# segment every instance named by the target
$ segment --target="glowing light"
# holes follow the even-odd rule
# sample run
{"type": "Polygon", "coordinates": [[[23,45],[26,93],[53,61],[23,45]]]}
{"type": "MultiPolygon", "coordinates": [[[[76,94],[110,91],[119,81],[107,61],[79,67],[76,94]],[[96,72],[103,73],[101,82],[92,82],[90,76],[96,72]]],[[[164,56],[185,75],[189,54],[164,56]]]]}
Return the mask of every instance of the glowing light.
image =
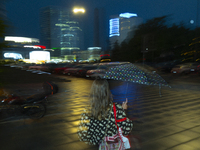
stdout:
{"type": "Polygon", "coordinates": [[[46,51],[33,51],[29,53],[31,61],[32,60],[50,60],[50,52],[46,51]]]}
{"type": "Polygon", "coordinates": [[[7,58],[19,59],[23,59],[22,55],[18,53],[4,53],[4,57],[7,58]]]}
{"type": "Polygon", "coordinates": [[[85,13],[85,9],[83,8],[74,8],[73,11],[75,13],[85,13]]]}
{"type": "Polygon", "coordinates": [[[101,47],[88,47],[88,50],[101,50],[101,47]]]}
{"type": "Polygon", "coordinates": [[[24,45],[25,48],[32,48],[36,49],[40,49],[42,48],[38,46],[28,45],[24,45]]]}
{"type": "Polygon", "coordinates": [[[54,51],[54,49],[42,49],[45,51],[54,51]]]}
{"type": "Polygon", "coordinates": [[[194,24],[194,20],[190,20],[190,23],[193,24],[194,24]]]}
{"type": "Polygon", "coordinates": [[[100,57],[107,56],[111,56],[108,54],[104,54],[100,55],[100,57]]]}
{"type": "Polygon", "coordinates": [[[39,40],[35,38],[19,37],[9,36],[5,36],[5,41],[13,41],[17,43],[20,43],[25,42],[30,43],[34,42],[39,43],[39,40]]]}
{"type": "Polygon", "coordinates": [[[126,18],[137,17],[137,14],[133,13],[122,13],[118,16],[121,17],[126,18]]]}
{"type": "Polygon", "coordinates": [[[40,49],[46,49],[46,46],[40,45],[24,45],[25,48],[29,48],[40,49]]]}
{"type": "Polygon", "coordinates": [[[46,49],[46,46],[40,45],[36,45],[34,46],[39,47],[43,49],[46,49]]]}
{"type": "Polygon", "coordinates": [[[119,36],[120,35],[119,32],[119,18],[113,18],[115,19],[110,19],[109,22],[110,29],[109,33],[109,37],[115,36],[119,36]]]}

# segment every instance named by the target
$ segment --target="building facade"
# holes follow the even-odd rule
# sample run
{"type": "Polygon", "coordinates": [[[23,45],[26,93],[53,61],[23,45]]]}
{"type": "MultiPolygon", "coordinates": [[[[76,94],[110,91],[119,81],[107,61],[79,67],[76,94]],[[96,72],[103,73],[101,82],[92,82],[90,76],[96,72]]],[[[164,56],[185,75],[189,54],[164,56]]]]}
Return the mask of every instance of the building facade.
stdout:
{"type": "Polygon", "coordinates": [[[51,52],[51,56],[56,57],[58,57],[66,55],[70,55],[75,51],[81,50],[83,46],[82,35],[83,37],[83,32],[80,26],[79,22],[74,16],[71,10],[72,9],[62,9],[61,7],[49,6],[45,7],[40,10],[40,34],[41,44],[46,46],[48,49],[52,49],[55,50],[51,52]]]}
{"type": "Polygon", "coordinates": [[[101,47],[103,51],[107,50],[108,48],[108,38],[109,40],[108,33],[108,27],[109,27],[107,22],[108,18],[106,16],[106,10],[103,8],[95,8],[94,11],[94,39],[93,37],[94,41],[93,46],[96,47],[101,47]]]}
{"type": "Polygon", "coordinates": [[[43,49],[41,45],[39,45],[40,43],[39,39],[35,38],[25,37],[7,36],[5,36],[4,41],[8,46],[2,50],[2,58],[5,59],[30,59],[30,52],[33,51],[43,51],[43,49]]]}
{"type": "Polygon", "coordinates": [[[122,13],[117,16],[111,16],[111,19],[109,21],[109,41],[112,49],[114,46],[114,44],[117,40],[118,44],[120,44],[124,41],[128,41],[133,37],[134,33],[133,32],[138,28],[136,27],[142,23],[143,23],[143,19],[137,16],[137,14],[131,13],[122,13]],[[131,35],[129,34],[131,31],[131,35]]]}

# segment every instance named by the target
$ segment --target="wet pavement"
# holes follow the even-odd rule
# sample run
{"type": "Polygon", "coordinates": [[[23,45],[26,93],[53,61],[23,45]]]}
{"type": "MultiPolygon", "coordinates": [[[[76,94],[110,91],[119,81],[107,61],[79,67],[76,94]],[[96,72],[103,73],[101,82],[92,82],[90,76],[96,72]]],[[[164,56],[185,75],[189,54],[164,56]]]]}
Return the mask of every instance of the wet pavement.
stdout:
{"type": "MultiPolygon", "coordinates": [[[[130,137],[132,149],[138,150],[200,150],[200,94],[199,89],[198,76],[194,76],[192,82],[185,82],[190,77],[182,77],[172,78],[168,76],[166,78],[171,86],[171,88],[167,87],[161,87],[162,96],[159,95],[159,88],[156,86],[151,86],[131,84],[128,85],[128,91],[126,93],[127,83],[113,81],[109,81],[114,98],[114,101],[122,102],[126,96],[129,100],[128,116],[134,120],[134,128],[130,137]]],[[[21,116],[13,116],[5,117],[1,116],[0,125],[0,145],[3,150],[37,150],[82,150],[99,149],[96,147],[87,145],[79,141],[76,133],[77,131],[77,126],[82,109],[88,104],[88,95],[93,80],[66,76],[55,76],[57,77],[66,79],[69,82],[55,82],[59,87],[59,91],[57,94],[49,96],[46,115],[42,118],[38,120],[34,120],[21,116]]],[[[30,84],[12,85],[12,90],[16,89],[19,94],[26,95],[37,93],[43,91],[42,87],[40,83],[30,84]]]]}

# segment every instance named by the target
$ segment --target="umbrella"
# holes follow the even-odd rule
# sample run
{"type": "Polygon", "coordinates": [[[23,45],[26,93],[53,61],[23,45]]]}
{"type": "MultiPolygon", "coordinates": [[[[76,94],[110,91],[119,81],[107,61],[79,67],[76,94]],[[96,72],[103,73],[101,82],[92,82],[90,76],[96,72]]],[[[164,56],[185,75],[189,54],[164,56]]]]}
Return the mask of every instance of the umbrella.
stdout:
{"type": "MultiPolygon", "coordinates": [[[[161,97],[161,91],[160,93],[161,86],[166,86],[170,87],[164,79],[154,71],[150,71],[146,69],[141,67],[142,66],[135,65],[131,63],[128,64],[120,65],[110,67],[106,72],[102,78],[106,79],[110,79],[122,81],[126,81],[140,84],[151,85],[158,85],[159,87],[159,91],[161,97]]],[[[128,88],[128,83],[127,86],[128,88]]]]}

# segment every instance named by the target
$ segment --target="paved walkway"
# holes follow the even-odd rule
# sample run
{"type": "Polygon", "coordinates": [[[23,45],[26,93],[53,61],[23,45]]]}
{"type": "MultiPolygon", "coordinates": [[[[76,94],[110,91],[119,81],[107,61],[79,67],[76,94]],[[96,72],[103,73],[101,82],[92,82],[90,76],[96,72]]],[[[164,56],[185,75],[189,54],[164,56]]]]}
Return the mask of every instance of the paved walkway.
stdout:
{"type": "MultiPolygon", "coordinates": [[[[131,135],[131,141],[132,149],[139,150],[200,150],[200,95],[198,91],[191,89],[192,84],[188,86],[185,82],[185,87],[178,85],[174,84],[174,88],[170,88],[162,87],[162,97],[159,96],[158,87],[152,86],[146,86],[138,85],[136,91],[134,88],[134,94],[129,94],[129,115],[134,121],[135,126],[131,135]]],[[[0,144],[3,150],[14,150],[12,149],[21,150],[66,150],[66,149],[73,150],[89,150],[98,149],[97,147],[89,146],[79,141],[76,133],[80,115],[84,106],[86,106],[88,102],[88,92],[93,81],[79,78],[68,78],[72,82],[58,82],[59,87],[60,89],[58,93],[49,97],[49,103],[47,106],[47,115],[43,118],[36,121],[28,119],[14,120],[5,120],[0,122],[0,144]]],[[[38,83],[38,90],[42,90],[38,83]]],[[[24,93],[22,89],[20,93],[24,93]]]]}

